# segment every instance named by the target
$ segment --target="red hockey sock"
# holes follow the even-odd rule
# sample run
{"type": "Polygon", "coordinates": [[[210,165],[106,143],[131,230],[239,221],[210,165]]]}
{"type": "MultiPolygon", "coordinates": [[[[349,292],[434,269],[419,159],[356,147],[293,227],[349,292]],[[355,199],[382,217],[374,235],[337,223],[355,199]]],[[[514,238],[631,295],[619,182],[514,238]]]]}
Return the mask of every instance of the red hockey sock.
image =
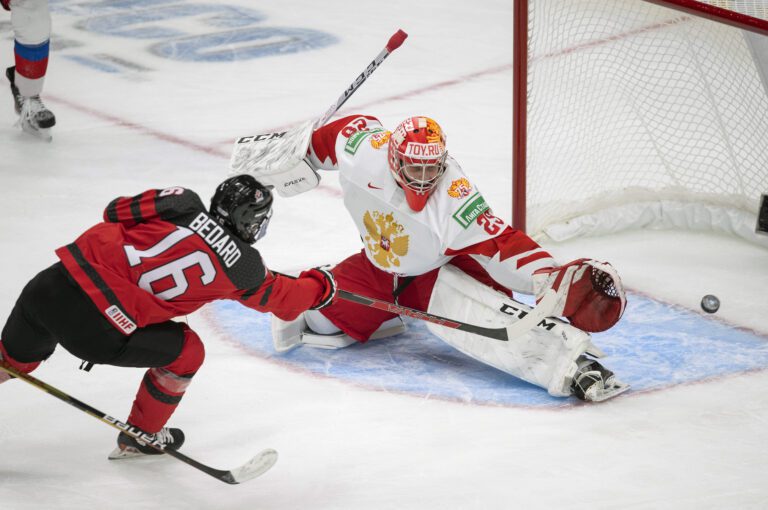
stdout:
{"type": "MultiPolygon", "coordinates": [[[[5,349],[1,340],[0,341],[0,361],[2,361],[14,368],[24,373],[30,373],[38,367],[40,363],[39,361],[27,363],[17,361],[10,356],[5,349]]],[[[0,371],[0,384],[11,378],[11,377],[6,371],[0,371]]]]}
{"type": "Polygon", "coordinates": [[[170,364],[164,367],[148,369],[139,388],[128,419],[129,423],[149,433],[156,433],[164,426],[176,408],[190,383],[192,378],[204,361],[204,347],[198,335],[189,328],[185,328],[185,335],[183,347],[179,356],[170,364]]]}

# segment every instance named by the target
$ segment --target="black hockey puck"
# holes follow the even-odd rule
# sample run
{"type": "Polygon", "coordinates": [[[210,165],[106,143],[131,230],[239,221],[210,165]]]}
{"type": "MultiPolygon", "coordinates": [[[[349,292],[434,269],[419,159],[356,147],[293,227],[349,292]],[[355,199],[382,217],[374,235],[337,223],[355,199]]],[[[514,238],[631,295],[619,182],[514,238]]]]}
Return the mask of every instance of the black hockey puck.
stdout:
{"type": "Polygon", "coordinates": [[[720,304],[720,300],[716,296],[707,294],[703,297],[701,301],[701,307],[705,312],[710,313],[714,313],[718,311],[720,304]]]}

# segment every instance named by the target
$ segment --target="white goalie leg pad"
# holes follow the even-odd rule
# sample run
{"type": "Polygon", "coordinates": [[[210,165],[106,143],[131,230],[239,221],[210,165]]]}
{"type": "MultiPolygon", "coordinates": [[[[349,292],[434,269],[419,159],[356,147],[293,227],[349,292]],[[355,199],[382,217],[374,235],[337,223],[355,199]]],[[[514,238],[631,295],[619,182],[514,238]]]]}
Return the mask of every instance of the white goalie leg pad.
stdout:
{"type": "Polygon", "coordinates": [[[313,130],[313,121],[309,121],[283,132],[246,136],[240,137],[235,143],[230,161],[231,175],[246,174],[251,175],[264,185],[273,185],[280,196],[289,197],[315,188],[319,183],[320,177],[306,158],[307,153],[313,130]]]}
{"type": "MultiPolygon", "coordinates": [[[[286,352],[301,345],[329,349],[340,349],[356,343],[356,340],[343,332],[318,311],[311,310],[302,314],[296,319],[292,321],[284,321],[272,315],[271,328],[274,349],[280,353],[286,352]]],[[[406,325],[399,316],[384,322],[371,336],[370,339],[380,339],[396,335],[406,331],[406,325]]]]}
{"type": "Polygon", "coordinates": [[[303,314],[302,314],[292,321],[284,321],[273,315],[271,318],[271,329],[273,345],[276,352],[281,353],[291,350],[301,345],[302,334],[307,329],[306,321],[303,314]]]}
{"type": "MultiPolygon", "coordinates": [[[[576,359],[586,351],[599,352],[592,344],[590,335],[557,318],[547,318],[533,329],[517,338],[501,341],[431,323],[427,325],[431,332],[447,343],[470,357],[545,389],[553,396],[570,396],[572,378],[576,371],[576,359]]],[[[512,324],[518,319],[502,312],[508,306],[529,310],[528,306],[517,302],[479,282],[452,266],[445,266],[441,269],[431,296],[428,312],[472,324],[488,327],[502,327],[512,324]]]]}

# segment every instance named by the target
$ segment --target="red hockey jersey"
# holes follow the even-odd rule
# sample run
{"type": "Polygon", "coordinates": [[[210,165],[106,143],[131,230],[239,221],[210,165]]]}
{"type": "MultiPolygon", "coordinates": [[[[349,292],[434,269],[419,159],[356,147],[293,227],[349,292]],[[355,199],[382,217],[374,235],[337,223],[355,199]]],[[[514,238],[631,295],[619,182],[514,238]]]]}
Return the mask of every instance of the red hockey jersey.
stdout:
{"type": "Polygon", "coordinates": [[[274,274],[267,269],[258,251],[211,218],[196,192],[179,187],[160,190],[149,190],[136,197],[116,197],[105,209],[103,222],[91,227],[74,242],[55,251],[69,273],[113,326],[128,335],[137,328],[191,313],[210,301],[221,299],[237,300],[248,307],[264,312],[268,311],[285,320],[291,320],[320,301],[326,290],[326,284],[311,275],[303,275],[296,279],[274,274]]]}

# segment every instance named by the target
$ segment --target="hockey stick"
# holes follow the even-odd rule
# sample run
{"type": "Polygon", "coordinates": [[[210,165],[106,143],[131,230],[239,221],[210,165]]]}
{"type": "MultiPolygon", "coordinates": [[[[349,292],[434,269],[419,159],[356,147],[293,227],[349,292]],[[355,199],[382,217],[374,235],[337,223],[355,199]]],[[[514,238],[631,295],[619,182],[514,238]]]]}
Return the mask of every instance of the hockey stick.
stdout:
{"type": "Polygon", "coordinates": [[[558,293],[552,289],[548,291],[538,305],[527,311],[508,303],[503,304],[500,311],[518,318],[516,322],[506,327],[492,328],[474,325],[428,313],[404,306],[338,289],[337,296],[342,299],[395,314],[402,315],[447,327],[503,341],[512,340],[538,326],[547,327],[546,323],[541,324],[545,318],[550,316],[558,300],[558,293]]]}
{"type": "Polygon", "coordinates": [[[219,480],[229,484],[238,484],[260,476],[271,468],[277,460],[277,452],[272,449],[265,449],[244,464],[232,470],[221,470],[210,467],[195,460],[175,450],[167,448],[160,442],[147,437],[146,433],[108,415],[36,378],[18,370],[4,362],[0,360],[0,369],[15,377],[20,379],[90,415],[111,426],[135,438],[140,439],[156,449],[189,465],[219,480]]]}
{"type": "Polygon", "coordinates": [[[408,36],[404,31],[398,30],[389,40],[385,47],[330,107],[322,117],[304,122],[300,125],[281,132],[244,136],[236,139],[230,161],[230,169],[233,174],[245,173],[251,175],[265,185],[275,186],[280,196],[289,197],[312,189],[320,183],[318,174],[305,159],[313,131],[325,124],[366,80],[391,52],[398,48],[408,36]]]}
{"type": "Polygon", "coordinates": [[[358,75],[345,91],[320,119],[316,120],[313,127],[316,129],[324,125],[343,105],[374,71],[395,49],[399,48],[408,36],[403,30],[399,29],[396,33],[391,36],[386,46],[365,69],[360,75],[358,75]]]}

